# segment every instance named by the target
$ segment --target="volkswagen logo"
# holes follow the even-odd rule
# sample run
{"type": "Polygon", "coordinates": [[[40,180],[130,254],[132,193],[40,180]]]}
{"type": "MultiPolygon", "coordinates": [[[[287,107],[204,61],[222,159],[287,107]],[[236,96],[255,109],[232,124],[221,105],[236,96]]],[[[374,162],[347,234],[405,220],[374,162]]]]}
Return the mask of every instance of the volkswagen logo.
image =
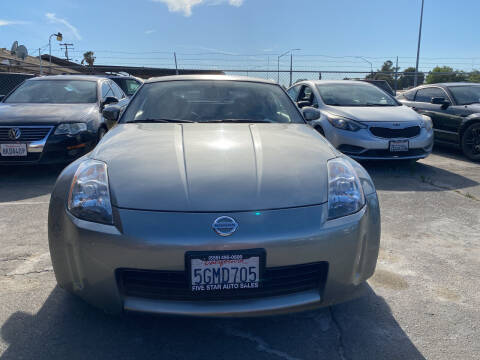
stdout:
{"type": "Polygon", "coordinates": [[[18,128],[11,128],[8,132],[8,137],[12,140],[18,140],[20,138],[21,134],[21,130],[18,128]]]}
{"type": "Polygon", "coordinates": [[[238,223],[232,218],[227,216],[223,216],[216,219],[215,220],[212,225],[213,230],[219,235],[222,236],[227,236],[231,235],[236,231],[238,227],[238,223]]]}

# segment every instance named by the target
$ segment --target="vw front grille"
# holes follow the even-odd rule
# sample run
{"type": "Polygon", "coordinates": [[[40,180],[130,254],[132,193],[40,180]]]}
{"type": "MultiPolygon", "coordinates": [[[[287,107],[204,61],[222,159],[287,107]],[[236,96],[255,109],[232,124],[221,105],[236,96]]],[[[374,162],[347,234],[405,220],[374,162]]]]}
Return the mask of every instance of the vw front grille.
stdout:
{"type": "Polygon", "coordinates": [[[15,141],[26,142],[30,142],[39,141],[45,138],[49,133],[53,127],[51,126],[2,126],[0,129],[0,142],[8,142],[15,141]],[[9,137],[9,132],[12,128],[20,130],[20,137],[17,139],[13,139],[9,137]]]}

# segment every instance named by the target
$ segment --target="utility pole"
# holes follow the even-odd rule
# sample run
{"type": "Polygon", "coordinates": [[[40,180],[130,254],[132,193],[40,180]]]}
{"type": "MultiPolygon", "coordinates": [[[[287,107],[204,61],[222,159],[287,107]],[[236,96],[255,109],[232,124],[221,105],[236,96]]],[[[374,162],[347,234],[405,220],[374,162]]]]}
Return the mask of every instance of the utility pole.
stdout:
{"type": "Polygon", "coordinates": [[[70,59],[68,55],[68,47],[73,47],[73,44],[71,43],[64,43],[60,44],[60,46],[64,46],[65,48],[65,56],[67,61],[71,60],[70,59]]]}
{"type": "Polygon", "coordinates": [[[397,91],[397,87],[398,71],[398,55],[396,58],[395,75],[394,90],[394,94],[396,97],[397,91]]]}
{"type": "Polygon", "coordinates": [[[176,71],[176,75],[179,75],[177,60],[176,53],[175,51],[174,53],[175,67],[176,71]]]}
{"type": "Polygon", "coordinates": [[[43,75],[42,63],[41,52],[41,48],[38,49],[39,57],[39,64],[40,68],[39,69],[40,75],[43,75]]]}
{"type": "Polygon", "coordinates": [[[293,52],[291,52],[290,55],[290,73],[289,88],[292,84],[292,78],[293,62],[293,52]]]}
{"type": "Polygon", "coordinates": [[[418,83],[418,76],[419,58],[420,50],[421,38],[422,26],[423,18],[424,0],[422,0],[421,10],[420,21],[419,30],[418,41],[417,50],[416,65],[414,79],[414,87],[416,87],[418,83]]]}

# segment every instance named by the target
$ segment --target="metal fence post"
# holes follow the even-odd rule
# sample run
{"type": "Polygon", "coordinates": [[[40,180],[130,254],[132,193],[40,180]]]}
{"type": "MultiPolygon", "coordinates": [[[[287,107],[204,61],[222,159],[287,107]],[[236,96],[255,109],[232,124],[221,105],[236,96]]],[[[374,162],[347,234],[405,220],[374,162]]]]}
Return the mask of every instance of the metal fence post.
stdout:
{"type": "Polygon", "coordinates": [[[397,92],[398,84],[397,86],[398,80],[398,57],[397,55],[396,60],[395,73],[394,90],[394,94],[396,97],[397,92]]]}

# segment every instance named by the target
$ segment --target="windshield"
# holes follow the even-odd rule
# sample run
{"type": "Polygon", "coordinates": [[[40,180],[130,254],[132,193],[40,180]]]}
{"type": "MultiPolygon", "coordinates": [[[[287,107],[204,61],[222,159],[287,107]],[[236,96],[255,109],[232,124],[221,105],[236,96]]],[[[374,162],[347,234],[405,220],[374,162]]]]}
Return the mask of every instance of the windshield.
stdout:
{"type": "Polygon", "coordinates": [[[75,80],[33,80],[26,81],[21,85],[10,95],[5,99],[4,103],[42,103],[63,104],[86,103],[95,103],[97,100],[97,84],[95,81],[75,80]]]}
{"type": "Polygon", "coordinates": [[[475,103],[480,103],[480,86],[449,86],[449,89],[455,99],[456,103],[459,105],[465,105],[475,103]]]}
{"type": "Polygon", "coordinates": [[[143,85],[126,111],[121,122],[168,120],[186,122],[190,121],[201,122],[260,122],[283,123],[305,123],[295,106],[283,90],[277,85],[252,82],[233,81],[225,80],[220,81],[208,80],[185,80],[183,81],[175,81],[148,83],[143,85]]]}
{"type": "Polygon", "coordinates": [[[326,105],[337,106],[399,106],[399,104],[389,95],[374,85],[364,84],[356,84],[350,83],[340,84],[336,83],[332,84],[317,84],[317,88],[323,101],[326,105]]]}

